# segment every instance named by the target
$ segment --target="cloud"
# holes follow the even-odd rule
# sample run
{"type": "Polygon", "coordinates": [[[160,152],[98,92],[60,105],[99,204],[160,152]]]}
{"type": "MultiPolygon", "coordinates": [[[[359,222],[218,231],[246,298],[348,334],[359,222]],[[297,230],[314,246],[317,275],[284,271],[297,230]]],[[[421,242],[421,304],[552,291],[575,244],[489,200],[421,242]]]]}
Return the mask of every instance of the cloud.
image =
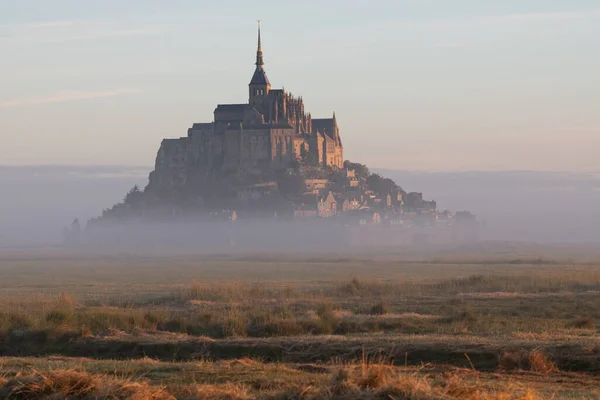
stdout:
{"type": "Polygon", "coordinates": [[[57,37],[40,38],[35,42],[40,43],[62,43],[67,42],[89,40],[107,38],[113,38],[136,37],[147,36],[161,33],[161,30],[148,28],[148,29],[139,28],[141,29],[117,29],[100,32],[96,32],[82,33],[77,35],[57,37]]]}
{"type": "Polygon", "coordinates": [[[461,23],[477,25],[487,25],[491,24],[502,25],[512,25],[524,23],[541,23],[558,22],[575,21],[595,18],[600,17],[600,10],[587,10],[589,11],[573,12],[558,12],[536,13],[529,13],[511,14],[491,16],[480,16],[460,21],[461,23]]]}
{"type": "Polygon", "coordinates": [[[166,27],[149,24],[137,25],[122,21],[100,20],[74,20],[72,21],[54,21],[34,23],[0,25],[0,44],[13,44],[17,45],[63,43],[68,42],[99,39],[149,36],[164,33],[166,27]]]}
{"type": "Polygon", "coordinates": [[[319,29],[331,31],[325,34],[335,38],[342,38],[340,42],[335,44],[337,48],[355,49],[359,46],[363,48],[369,48],[386,43],[390,40],[411,45],[424,40],[426,44],[431,40],[434,47],[453,49],[459,49],[485,45],[491,41],[515,40],[515,37],[507,37],[506,32],[519,29],[519,34],[540,34],[542,28],[551,29],[556,26],[567,25],[577,28],[578,24],[591,23],[597,24],[600,17],[600,9],[592,9],[584,11],[525,13],[491,14],[469,15],[459,15],[455,17],[412,18],[393,16],[379,20],[366,20],[361,22],[362,26],[350,25],[342,27],[338,26],[328,26],[319,29]],[[365,35],[366,30],[369,34],[365,35]]]}
{"type": "Polygon", "coordinates": [[[559,12],[537,13],[510,14],[505,16],[501,16],[489,18],[489,20],[494,20],[500,22],[522,21],[527,22],[544,21],[554,21],[577,20],[593,18],[600,16],[600,11],[596,10],[588,10],[590,11],[574,12],[559,12]]]}
{"type": "Polygon", "coordinates": [[[506,32],[518,29],[520,35],[538,33],[540,29],[567,24],[571,26],[589,21],[597,24],[596,19],[600,18],[600,10],[590,10],[578,12],[562,12],[528,13],[497,15],[483,15],[445,19],[428,19],[408,21],[393,25],[389,24],[375,28],[391,30],[403,29],[413,34],[417,31],[439,33],[432,46],[440,48],[455,49],[460,49],[480,46],[488,44],[492,40],[504,40],[506,32]]]}
{"type": "Polygon", "coordinates": [[[594,19],[600,17],[600,10],[592,10],[573,12],[526,13],[498,15],[482,15],[470,17],[465,17],[449,19],[430,19],[406,21],[399,24],[395,21],[396,27],[400,26],[410,29],[443,29],[485,27],[493,25],[500,26],[533,23],[566,22],[594,19]]]}
{"type": "Polygon", "coordinates": [[[16,99],[4,101],[0,101],[0,108],[18,107],[44,104],[59,103],[73,101],[85,100],[118,96],[139,93],[140,89],[114,89],[116,90],[98,91],[61,91],[51,96],[45,97],[30,98],[16,99]]]}

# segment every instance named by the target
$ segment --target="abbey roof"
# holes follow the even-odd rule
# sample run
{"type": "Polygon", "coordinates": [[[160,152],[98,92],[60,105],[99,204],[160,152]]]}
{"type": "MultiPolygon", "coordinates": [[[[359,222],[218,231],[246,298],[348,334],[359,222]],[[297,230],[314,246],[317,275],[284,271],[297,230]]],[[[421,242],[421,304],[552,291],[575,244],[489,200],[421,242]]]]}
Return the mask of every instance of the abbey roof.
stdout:
{"type": "Polygon", "coordinates": [[[263,66],[257,66],[250,83],[250,85],[263,85],[270,86],[270,83],[266,75],[265,69],[261,67],[263,66]]]}

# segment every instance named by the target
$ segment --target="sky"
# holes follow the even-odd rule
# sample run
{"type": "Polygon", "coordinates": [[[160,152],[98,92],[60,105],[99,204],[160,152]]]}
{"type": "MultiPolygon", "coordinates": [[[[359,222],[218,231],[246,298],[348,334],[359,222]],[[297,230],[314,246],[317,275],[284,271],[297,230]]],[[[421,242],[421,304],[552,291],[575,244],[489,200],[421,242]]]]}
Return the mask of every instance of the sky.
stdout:
{"type": "Polygon", "coordinates": [[[1,0],[0,5],[0,165],[129,165],[152,166],[162,138],[184,136],[193,122],[210,122],[217,103],[240,103],[248,100],[248,84],[254,69],[256,45],[256,19],[262,19],[265,68],[274,88],[281,87],[304,98],[306,110],[315,118],[337,116],[347,158],[377,168],[432,171],[485,170],[600,171],[600,121],[600,2],[596,0],[507,0],[500,2],[473,0],[306,0],[302,1],[230,0],[226,2],[189,0],[1,0]]]}

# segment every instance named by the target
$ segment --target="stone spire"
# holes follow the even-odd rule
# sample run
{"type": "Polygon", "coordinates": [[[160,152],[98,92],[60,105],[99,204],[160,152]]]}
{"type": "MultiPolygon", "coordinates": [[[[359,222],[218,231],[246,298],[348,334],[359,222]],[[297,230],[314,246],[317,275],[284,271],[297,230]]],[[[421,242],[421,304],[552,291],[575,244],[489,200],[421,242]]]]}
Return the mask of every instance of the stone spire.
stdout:
{"type": "MultiPolygon", "coordinates": [[[[253,76],[250,83],[250,86],[254,86],[254,90],[259,89],[263,89],[265,93],[263,94],[267,94],[268,90],[270,90],[270,83],[268,79],[264,70],[264,64],[262,48],[261,41],[261,32],[260,19],[258,22],[258,41],[256,61],[256,68],[253,76]],[[260,86],[265,86],[265,88],[261,88],[260,86]]],[[[251,97],[253,96],[251,92],[251,97]]]]}
{"type": "Polygon", "coordinates": [[[258,44],[257,49],[256,66],[260,66],[262,67],[264,65],[262,49],[261,40],[261,22],[262,21],[258,20],[258,44]]]}

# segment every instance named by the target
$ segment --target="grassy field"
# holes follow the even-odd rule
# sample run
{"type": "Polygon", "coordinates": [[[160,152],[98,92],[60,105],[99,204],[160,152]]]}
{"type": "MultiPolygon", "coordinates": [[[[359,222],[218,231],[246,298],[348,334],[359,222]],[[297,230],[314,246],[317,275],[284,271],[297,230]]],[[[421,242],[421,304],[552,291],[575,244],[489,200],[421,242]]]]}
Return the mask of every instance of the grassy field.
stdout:
{"type": "Polygon", "coordinates": [[[171,255],[167,256],[97,256],[47,252],[13,252],[0,254],[0,398],[18,399],[93,398],[136,399],[334,399],[599,399],[600,395],[600,261],[595,263],[593,248],[577,257],[575,249],[488,249],[434,254],[397,253],[350,255],[295,255],[257,254],[226,256],[171,255]]]}

